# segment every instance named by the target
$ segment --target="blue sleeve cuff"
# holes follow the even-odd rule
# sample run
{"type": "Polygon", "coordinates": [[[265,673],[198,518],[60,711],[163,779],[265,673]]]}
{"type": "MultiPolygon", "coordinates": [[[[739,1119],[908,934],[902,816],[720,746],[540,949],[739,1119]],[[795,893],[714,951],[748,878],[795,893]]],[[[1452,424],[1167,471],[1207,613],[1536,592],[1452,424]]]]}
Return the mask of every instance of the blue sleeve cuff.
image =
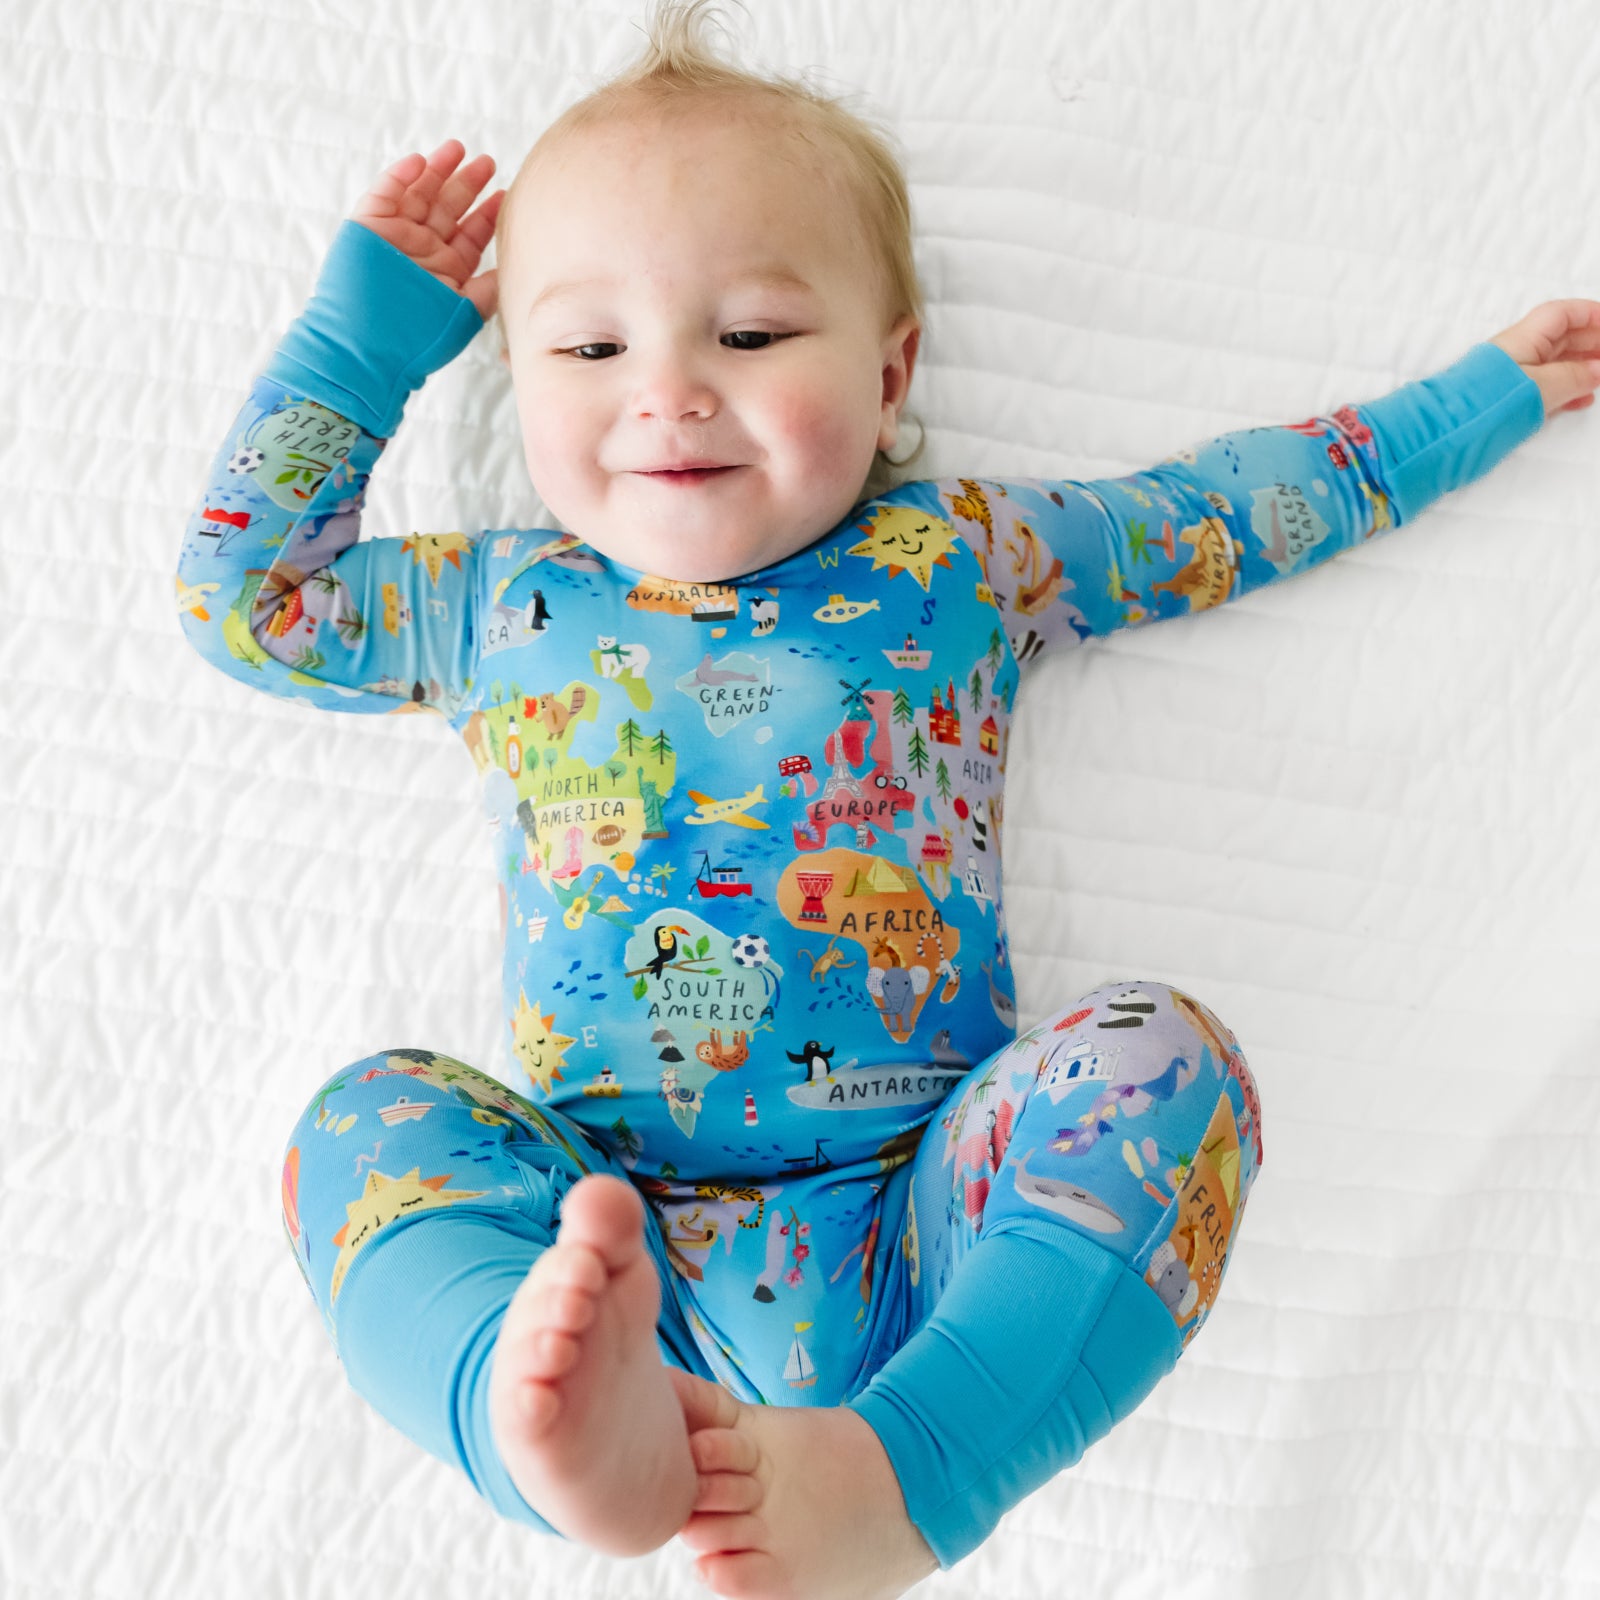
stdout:
{"type": "Polygon", "coordinates": [[[1541,427],[1545,419],[1542,395],[1538,386],[1501,347],[1485,341],[1439,372],[1358,407],[1360,415],[1376,435],[1382,474],[1403,525],[1439,497],[1484,475],[1541,427]]]}
{"type": "Polygon", "coordinates": [[[308,305],[287,331],[262,375],[351,419],[380,440],[392,437],[410,394],[467,347],[484,323],[473,304],[362,224],[346,218],[337,230],[308,305]]]}

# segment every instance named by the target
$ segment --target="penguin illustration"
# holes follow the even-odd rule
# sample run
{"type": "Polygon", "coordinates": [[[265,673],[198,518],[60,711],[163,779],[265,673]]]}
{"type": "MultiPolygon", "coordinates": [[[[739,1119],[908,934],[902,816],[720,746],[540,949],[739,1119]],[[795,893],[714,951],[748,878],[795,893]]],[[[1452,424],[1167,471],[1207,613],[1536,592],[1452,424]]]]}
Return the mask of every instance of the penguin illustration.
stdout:
{"type": "Polygon", "coordinates": [[[678,925],[662,924],[653,929],[656,953],[645,969],[657,978],[661,978],[665,966],[675,958],[678,952],[677,934],[687,934],[689,930],[678,925]]]}
{"type": "Polygon", "coordinates": [[[784,1051],[791,1062],[805,1064],[807,1068],[807,1084],[813,1082],[819,1073],[825,1078],[830,1070],[830,1063],[836,1047],[823,1049],[817,1040],[807,1040],[800,1054],[784,1051]]]}
{"type": "Polygon", "coordinates": [[[526,630],[536,632],[543,631],[549,619],[542,590],[535,589],[529,603],[524,612],[523,621],[526,630]]]}

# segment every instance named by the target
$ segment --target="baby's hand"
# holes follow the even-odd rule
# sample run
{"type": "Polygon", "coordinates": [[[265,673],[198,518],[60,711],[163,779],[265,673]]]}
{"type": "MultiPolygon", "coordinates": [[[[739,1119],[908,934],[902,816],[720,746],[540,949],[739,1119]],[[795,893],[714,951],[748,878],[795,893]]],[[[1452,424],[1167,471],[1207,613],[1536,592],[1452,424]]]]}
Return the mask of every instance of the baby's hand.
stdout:
{"type": "Polygon", "coordinates": [[[1600,302],[1583,299],[1549,301],[1537,307],[1516,324],[1488,340],[1507,352],[1537,384],[1544,398],[1546,419],[1557,410],[1578,410],[1594,405],[1596,389],[1600,382],[1600,302]]]}
{"type": "Polygon", "coordinates": [[[486,322],[497,308],[497,269],[472,276],[492,235],[505,190],[497,190],[470,216],[462,216],[494,171],[494,159],[485,153],[450,175],[465,152],[459,140],[451,139],[442,144],[425,163],[418,153],[408,154],[387,169],[351,216],[471,302],[486,322]]]}

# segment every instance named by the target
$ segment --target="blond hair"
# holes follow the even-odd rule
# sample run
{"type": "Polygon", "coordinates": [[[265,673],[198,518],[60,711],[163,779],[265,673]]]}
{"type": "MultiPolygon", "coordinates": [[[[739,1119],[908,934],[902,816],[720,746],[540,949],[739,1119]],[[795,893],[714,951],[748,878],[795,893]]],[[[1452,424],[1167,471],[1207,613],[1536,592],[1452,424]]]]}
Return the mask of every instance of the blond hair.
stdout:
{"type": "MultiPolygon", "coordinates": [[[[856,202],[869,254],[878,265],[885,304],[885,329],[907,312],[923,323],[924,301],[914,259],[909,191],[891,133],[846,106],[844,96],[826,94],[801,78],[767,77],[748,71],[714,49],[705,35],[709,18],[720,16],[713,0],[652,0],[644,49],[630,64],[561,114],[529,149],[503,200],[494,234],[496,266],[503,266],[524,177],[539,157],[563,136],[641,105],[651,110],[668,111],[690,107],[697,98],[736,96],[767,104],[837,156],[840,175],[856,202]]],[[[886,459],[880,451],[865,492],[878,493],[889,476],[886,459]]],[[[503,311],[497,310],[502,348],[507,347],[503,311]]],[[[909,460],[921,455],[921,442],[909,460]]]]}

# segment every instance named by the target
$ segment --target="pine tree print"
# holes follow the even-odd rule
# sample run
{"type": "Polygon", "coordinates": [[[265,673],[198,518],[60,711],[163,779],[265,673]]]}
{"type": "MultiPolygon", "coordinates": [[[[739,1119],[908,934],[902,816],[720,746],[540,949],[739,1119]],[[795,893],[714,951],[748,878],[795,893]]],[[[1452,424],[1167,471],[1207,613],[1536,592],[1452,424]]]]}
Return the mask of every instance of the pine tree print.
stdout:
{"type": "Polygon", "coordinates": [[[619,1117],[609,1128],[623,1156],[630,1160],[637,1160],[643,1149],[643,1142],[631,1128],[625,1117],[619,1117]]]}

